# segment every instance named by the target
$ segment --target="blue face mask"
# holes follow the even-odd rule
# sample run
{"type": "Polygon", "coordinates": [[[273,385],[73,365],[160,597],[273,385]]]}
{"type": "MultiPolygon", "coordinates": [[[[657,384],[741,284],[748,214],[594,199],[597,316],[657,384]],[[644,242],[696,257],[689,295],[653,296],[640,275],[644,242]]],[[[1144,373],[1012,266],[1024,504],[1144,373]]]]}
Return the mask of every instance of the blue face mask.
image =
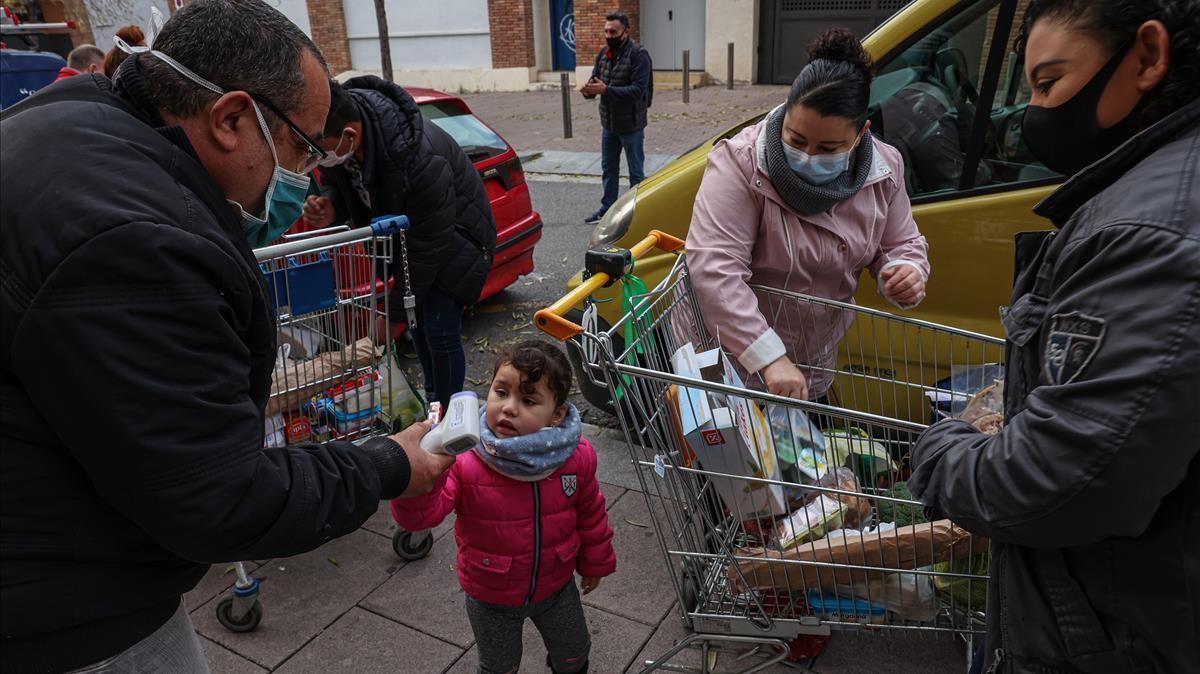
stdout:
{"type": "Polygon", "coordinates": [[[282,168],[279,164],[274,144],[264,119],[256,103],[252,102],[262,131],[275,161],[274,170],[265,195],[265,211],[262,217],[253,216],[241,209],[243,230],[250,245],[255,248],[265,246],[279,237],[293,225],[302,213],[310,182],[310,178],[282,168]]]}
{"type": "Polygon", "coordinates": [[[861,134],[849,151],[837,153],[811,155],[789,145],[786,141],[782,141],[782,146],[790,168],[804,181],[815,186],[823,186],[835,180],[849,169],[851,158],[861,138],[861,134]]]}
{"type": "MultiPolygon", "coordinates": [[[[248,214],[240,204],[230,201],[240,212],[244,234],[251,247],[258,248],[266,245],[278,238],[292,226],[302,213],[310,181],[309,177],[283,168],[279,165],[276,149],[267,125],[256,102],[251,100],[261,130],[274,160],[274,169],[264,197],[264,211],[261,217],[248,214]]],[[[151,54],[197,84],[218,94],[225,94],[224,90],[202,78],[167,55],[150,49],[151,54]]]]}

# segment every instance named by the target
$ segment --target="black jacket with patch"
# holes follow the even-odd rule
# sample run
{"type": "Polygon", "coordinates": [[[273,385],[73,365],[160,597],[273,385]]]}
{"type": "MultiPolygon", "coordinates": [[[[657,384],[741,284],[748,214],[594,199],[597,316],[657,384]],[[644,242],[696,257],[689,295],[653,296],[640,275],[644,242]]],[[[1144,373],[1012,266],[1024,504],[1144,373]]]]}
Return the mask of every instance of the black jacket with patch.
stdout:
{"type": "Polygon", "coordinates": [[[4,671],[60,671],[82,667],[117,654],[161,627],[213,563],[294,555],[357,529],[385,499],[399,495],[409,483],[409,465],[399,445],[383,437],[361,447],[341,442],[264,449],[264,415],[275,357],[276,326],[258,266],[237,219],[179,127],[166,127],[150,102],[133,57],[122,65],[115,85],[102,76],[81,75],[56,83],[3,113],[0,175],[4,206],[0,211],[0,513],[0,662],[4,671]]]}
{"type": "MultiPolygon", "coordinates": [[[[343,167],[320,169],[329,187],[325,194],[333,199],[339,214],[358,226],[367,225],[373,217],[405,213],[412,223],[406,239],[414,294],[422,300],[435,286],[461,304],[470,306],[479,300],[495,250],[496,230],[487,193],[477,169],[452,137],[435,124],[426,122],[413,98],[401,87],[372,75],[350,79],[343,85],[355,101],[364,123],[364,173],[370,198],[369,206],[358,196],[349,172],[343,167]]],[[[403,290],[399,250],[393,255],[396,282],[389,302],[392,315],[398,318],[403,290]]]]}
{"type": "Polygon", "coordinates": [[[1200,665],[1200,377],[1200,100],[1192,102],[1073,178],[1036,209],[1061,228],[1057,233],[1025,236],[1018,240],[1018,274],[1011,307],[1003,318],[1007,335],[1006,426],[999,436],[983,436],[962,421],[941,422],[927,431],[914,450],[911,488],[932,510],[993,541],[988,611],[988,665],[1001,672],[1186,672],[1200,665]]]}

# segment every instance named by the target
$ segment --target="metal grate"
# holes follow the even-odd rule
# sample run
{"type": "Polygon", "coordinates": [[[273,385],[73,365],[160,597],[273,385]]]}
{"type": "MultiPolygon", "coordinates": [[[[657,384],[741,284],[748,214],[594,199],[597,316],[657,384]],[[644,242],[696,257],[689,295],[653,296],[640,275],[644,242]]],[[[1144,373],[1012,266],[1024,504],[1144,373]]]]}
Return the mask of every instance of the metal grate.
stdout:
{"type": "Polygon", "coordinates": [[[897,11],[911,3],[911,0],[878,0],[878,10],[897,11]]]}
{"type": "Polygon", "coordinates": [[[874,0],[782,0],[780,7],[783,12],[798,12],[796,13],[843,11],[869,11],[873,9],[874,0]]]}

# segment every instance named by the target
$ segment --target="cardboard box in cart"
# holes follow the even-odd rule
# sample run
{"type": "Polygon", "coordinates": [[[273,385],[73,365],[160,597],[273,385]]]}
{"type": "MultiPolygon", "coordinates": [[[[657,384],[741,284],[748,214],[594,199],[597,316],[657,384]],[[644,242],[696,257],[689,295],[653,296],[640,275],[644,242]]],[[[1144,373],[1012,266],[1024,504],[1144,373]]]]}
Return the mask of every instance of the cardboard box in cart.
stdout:
{"type": "MultiPolygon", "coordinates": [[[[704,471],[738,476],[777,480],[781,479],[769,423],[756,404],[741,396],[730,396],[682,386],[678,388],[679,428],[704,471]]],[[[786,501],[782,486],[741,479],[712,478],[713,485],[727,508],[744,520],[761,515],[786,515],[786,501]]],[[[675,352],[671,363],[677,375],[743,388],[740,378],[720,348],[698,353],[690,342],[675,352]]]]}

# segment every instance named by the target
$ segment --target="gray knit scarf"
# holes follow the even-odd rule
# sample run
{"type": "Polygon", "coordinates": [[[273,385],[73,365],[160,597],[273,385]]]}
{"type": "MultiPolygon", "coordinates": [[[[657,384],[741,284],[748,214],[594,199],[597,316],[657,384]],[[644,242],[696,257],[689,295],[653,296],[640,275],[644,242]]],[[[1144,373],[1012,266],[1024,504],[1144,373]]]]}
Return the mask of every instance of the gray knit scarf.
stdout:
{"type": "Polygon", "coordinates": [[[496,472],[519,481],[534,482],[548,477],[561,467],[572,456],[581,439],[581,416],[574,404],[568,403],[568,414],[557,427],[547,427],[527,435],[507,438],[498,438],[487,424],[486,404],[480,406],[480,442],[475,448],[475,454],[496,472]]]}
{"type": "Polygon", "coordinates": [[[774,188],[787,205],[802,215],[813,215],[827,211],[837,204],[855,195],[863,186],[871,169],[873,158],[873,141],[870,131],[865,132],[853,157],[851,169],[826,185],[818,186],[807,183],[790,168],[782,146],[782,132],[785,107],[781,105],[768,115],[760,144],[761,149],[759,156],[774,188]]]}

